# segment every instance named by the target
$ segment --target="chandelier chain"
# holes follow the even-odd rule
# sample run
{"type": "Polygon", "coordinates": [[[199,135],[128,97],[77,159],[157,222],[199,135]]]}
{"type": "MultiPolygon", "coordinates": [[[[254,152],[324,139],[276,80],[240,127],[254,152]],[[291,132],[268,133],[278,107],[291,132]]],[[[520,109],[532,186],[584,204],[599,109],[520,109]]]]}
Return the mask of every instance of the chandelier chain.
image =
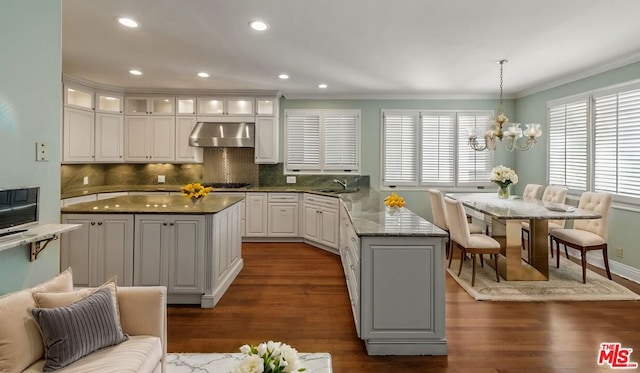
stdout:
{"type": "Polygon", "coordinates": [[[499,104],[500,110],[503,110],[503,66],[506,61],[507,63],[507,60],[501,60],[499,61],[500,65],[500,91],[499,104]]]}

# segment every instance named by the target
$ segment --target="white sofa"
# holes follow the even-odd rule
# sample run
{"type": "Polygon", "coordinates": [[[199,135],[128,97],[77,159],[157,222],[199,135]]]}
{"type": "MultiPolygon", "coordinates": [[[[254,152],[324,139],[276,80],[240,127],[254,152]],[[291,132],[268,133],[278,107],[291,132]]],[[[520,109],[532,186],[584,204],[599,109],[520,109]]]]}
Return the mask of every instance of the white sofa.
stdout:
{"type": "MultiPolygon", "coordinates": [[[[129,336],[128,340],[116,345],[102,348],[87,355],[57,371],[62,373],[77,372],[164,372],[166,353],[166,287],[117,287],[117,303],[122,331],[129,336]]],[[[36,292],[68,292],[72,290],[71,272],[68,270],[51,280],[33,288],[20,291],[0,297],[0,372],[41,372],[44,364],[45,349],[38,325],[31,313],[31,309],[39,307],[32,295],[36,292]]]]}

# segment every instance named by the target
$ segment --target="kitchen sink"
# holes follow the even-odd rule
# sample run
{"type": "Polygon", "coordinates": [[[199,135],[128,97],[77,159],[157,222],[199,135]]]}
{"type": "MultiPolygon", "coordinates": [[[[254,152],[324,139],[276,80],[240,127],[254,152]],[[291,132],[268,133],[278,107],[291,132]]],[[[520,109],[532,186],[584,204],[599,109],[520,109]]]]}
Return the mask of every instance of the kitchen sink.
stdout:
{"type": "Polygon", "coordinates": [[[317,189],[313,189],[313,191],[325,193],[334,194],[353,193],[358,192],[359,188],[349,188],[345,189],[341,188],[315,188],[317,189]]]}

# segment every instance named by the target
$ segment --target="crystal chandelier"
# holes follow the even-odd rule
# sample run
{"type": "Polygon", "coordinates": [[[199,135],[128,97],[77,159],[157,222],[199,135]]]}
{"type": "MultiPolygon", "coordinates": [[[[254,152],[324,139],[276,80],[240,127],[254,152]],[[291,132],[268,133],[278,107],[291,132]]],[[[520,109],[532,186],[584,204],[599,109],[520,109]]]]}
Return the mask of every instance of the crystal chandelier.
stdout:
{"type": "Polygon", "coordinates": [[[508,123],[509,119],[503,112],[503,65],[508,61],[503,59],[497,62],[500,64],[500,96],[498,114],[493,120],[493,122],[485,132],[484,137],[484,144],[480,144],[476,130],[472,129],[468,134],[468,143],[471,148],[477,151],[482,151],[486,149],[495,150],[497,145],[497,141],[501,141],[507,151],[520,150],[525,151],[531,149],[536,142],[536,140],[542,133],[540,128],[540,124],[526,124],[526,129],[520,129],[520,123],[508,123]],[[503,130],[505,124],[507,128],[503,130]]]}

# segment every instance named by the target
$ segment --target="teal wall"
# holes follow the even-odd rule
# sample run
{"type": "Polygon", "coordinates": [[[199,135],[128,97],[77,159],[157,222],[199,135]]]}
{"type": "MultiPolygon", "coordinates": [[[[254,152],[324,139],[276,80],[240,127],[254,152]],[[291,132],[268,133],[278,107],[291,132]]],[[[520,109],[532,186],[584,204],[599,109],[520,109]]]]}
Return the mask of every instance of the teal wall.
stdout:
{"type": "MultiPolygon", "coordinates": [[[[465,110],[496,110],[498,106],[498,100],[343,100],[283,99],[280,103],[281,110],[280,133],[280,159],[284,161],[284,109],[361,109],[361,174],[370,176],[370,186],[377,190],[381,190],[381,109],[388,109],[465,110]]],[[[408,208],[419,215],[431,220],[431,209],[427,191],[397,191],[405,200],[408,208]]],[[[514,155],[501,149],[495,153],[494,164],[502,164],[512,167],[514,163],[514,155]]],[[[506,113],[514,112],[514,102],[507,100],[503,105],[506,113]]],[[[391,192],[382,189],[382,194],[391,192]]]]}
{"type": "MultiPolygon", "coordinates": [[[[0,189],[22,186],[40,186],[40,223],[59,223],[60,191],[61,77],[61,2],[52,0],[2,0],[0,16],[0,150],[3,159],[0,163],[0,189]],[[35,142],[45,142],[49,144],[50,162],[36,162],[35,142]]],[[[29,262],[28,249],[24,246],[0,252],[0,294],[31,286],[58,273],[59,261],[59,246],[56,240],[46,248],[35,262],[29,262]]]]}
{"type": "MultiPolygon", "coordinates": [[[[516,100],[516,111],[518,120],[522,121],[543,123],[543,135],[534,149],[528,152],[520,152],[516,154],[515,162],[519,177],[524,181],[523,186],[528,182],[546,185],[548,136],[546,136],[546,109],[548,101],[578,94],[622,83],[640,79],[640,62],[629,65],[530,95],[516,100]]],[[[608,246],[610,259],[640,270],[640,231],[636,227],[640,217],[640,212],[626,211],[613,207],[610,214],[608,246]],[[617,247],[624,249],[623,258],[616,258],[614,254],[617,247]]]]}

